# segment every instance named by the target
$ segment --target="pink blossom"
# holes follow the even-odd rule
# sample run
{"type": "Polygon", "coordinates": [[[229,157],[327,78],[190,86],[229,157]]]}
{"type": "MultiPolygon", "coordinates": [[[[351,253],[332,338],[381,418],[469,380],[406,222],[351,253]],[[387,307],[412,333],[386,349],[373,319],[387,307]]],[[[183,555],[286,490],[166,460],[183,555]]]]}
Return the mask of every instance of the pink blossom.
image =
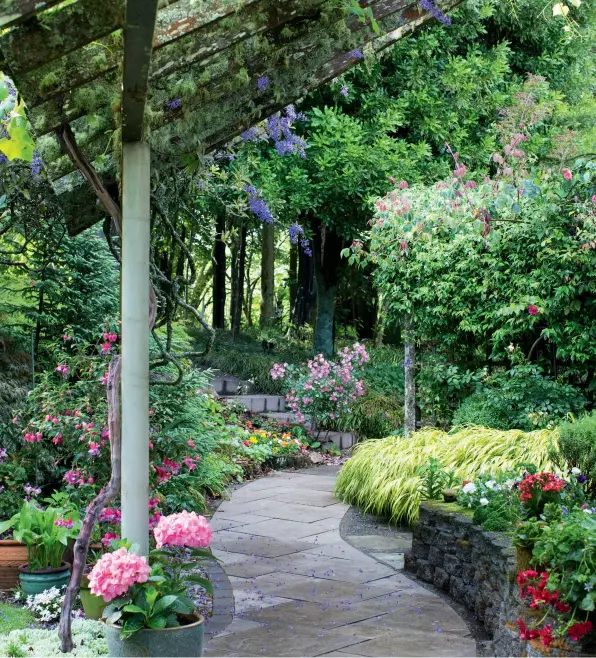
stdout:
{"type": "Polygon", "coordinates": [[[150,510],[151,510],[157,507],[157,506],[160,502],[160,499],[156,497],[149,499],[149,503],[148,506],[150,510]]]}
{"type": "Polygon", "coordinates": [[[108,355],[111,351],[112,345],[110,342],[106,342],[101,344],[101,349],[102,355],[108,355]]]}
{"type": "Polygon", "coordinates": [[[61,519],[59,518],[54,521],[54,525],[59,527],[63,527],[67,529],[72,529],[73,525],[73,523],[72,519],[61,519]]]}
{"type": "Polygon", "coordinates": [[[58,445],[63,443],[63,439],[62,434],[59,433],[53,437],[52,442],[54,445],[58,445]]]}
{"type": "Polygon", "coordinates": [[[596,194],[592,196],[592,203],[593,201],[596,205],[596,194]]]}
{"type": "Polygon", "coordinates": [[[408,182],[404,180],[401,180],[398,186],[399,189],[407,189],[409,186],[408,182]]]}
{"type": "Polygon", "coordinates": [[[90,591],[94,594],[103,597],[106,602],[123,595],[134,583],[144,583],[149,579],[150,571],[146,557],[127,552],[129,551],[123,547],[112,553],[107,553],[103,555],[93,568],[89,576],[90,591]]]}
{"type": "Polygon", "coordinates": [[[105,507],[101,512],[98,519],[100,522],[115,523],[121,523],[121,514],[120,510],[113,508],[105,507]]]}
{"type": "Polygon", "coordinates": [[[187,444],[188,444],[189,447],[194,448],[195,448],[195,442],[191,439],[189,439],[187,444]]]}
{"type": "Polygon", "coordinates": [[[98,456],[100,453],[100,448],[99,444],[94,442],[89,442],[89,447],[88,454],[92,456],[98,456]]]}
{"type": "Polygon", "coordinates": [[[68,366],[64,365],[59,365],[55,368],[55,372],[57,372],[61,374],[65,377],[67,376],[69,371],[68,366]]]}
{"type": "Polygon", "coordinates": [[[212,532],[207,519],[203,516],[200,516],[193,512],[183,511],[179,513],[161,517],[154,532],[157,548],[160,548],[165,545],[176,546],[185,546],[193,548],[208,547],[211,542],[212,536],[212,532]]]}
{"type": "Polygon", "coordinates": [[[563,169],[562,172],[562,174],[565,180],[569,181],[572,180],[573,175],[571,171],[568,169],[563,169]]]}
{"type": "Polygon", "coordinates": [[[186,456],[183,461],[190,471],[196,469],[196,463],[195,465],[194,460],[192,457],[186,456]]]}
{"type": "Polygon", "coordinates": [[[289,364],[285,363],[283,364],[274,364],[270,371],[270,375],[273,380],[280,379],[285,376],[285,368],[289,364]]]}
{"type": "Polygon", "coordinates": [[[73,339],[69,336],[70,335],[65,334],[62,337],[63,341],[69,341],[73,339]]]}
{"type": "Polygon", "coordinates": [[[528,313],[533,316],[539,314],[539,310],[538,307],[532,304],[528,305],[528,313]]]}
{"type": "Polygon", "coordinates": [[[154,514],[149,517],[149,528],[152,529],[156,527],[159,522],[160,518],[162,517],[162,513],[159,511],[155,511],[154,514]]]}
{"type": "Polygon", "coordinates": [[[38,432],[34,434],[32,433],[26,433],[23,438],[23,440],[30,443],[41,442],[42,438],[42,433],[38,432]]]}
{"type": "Polygon", "coordinates": [[[120,538],[116,533],[108,532],[107,531],[103,537],[102,536],[101,542],[104,546],[108,547],[111,545],[111,541],[114,540],[119,540],[120,538]]]}
{"type": "Polygon", "coordinates": [[[108,381],[108,372],[106,371],[102,377],[100,381],[102,384],[106,385],[108,381]]]}
{"type": "Polygon", "coordinates": [[[463,179],[465,176],[467,172],[467,168],[462,164],[458,163],[455,168],[454,173],[454,177],[457,178],[463,179]]]}
{"type": "Polygon", "coordinates": [[[396,182],[396,179],[393,177],[392,176],[388,176],[389,183],[390,181],[392,184],[396,182]]]}

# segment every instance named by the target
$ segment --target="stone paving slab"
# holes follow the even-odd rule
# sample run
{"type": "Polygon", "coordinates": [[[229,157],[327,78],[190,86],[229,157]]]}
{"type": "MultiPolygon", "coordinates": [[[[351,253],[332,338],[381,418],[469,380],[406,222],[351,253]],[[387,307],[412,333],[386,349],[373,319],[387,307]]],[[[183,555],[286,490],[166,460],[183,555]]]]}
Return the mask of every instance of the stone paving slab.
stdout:
{"type": "Polygon", "coordinates": [[[414,583],[399,568],[407,535],[353,536],[349,540],[366,544],[365,550],[374,551],[374,558],[344,541],[339,534],[339,524],[348,507],[337,501],[332,494],[335,476],[283,472],[249,484],[233,492],[231,499],[223,502],[214,516],[214,552],[221,560],[230,580],[235,602],[234,620],[226,630],[207,641],[204,652],[205,656],[351,656],[375,658],[382,656],[476,656],[475,643],[463,621],[443,599],[414,583]]]}
{"type": "Polygon", "coordinates": [[[411,536],[401,536],[396,534],[395,536],[373,535],[352,535],[346,536],[346,540],[355,547],[370,550],[400,550],[405,551],[411,548],[412,541],[411,536]]]}

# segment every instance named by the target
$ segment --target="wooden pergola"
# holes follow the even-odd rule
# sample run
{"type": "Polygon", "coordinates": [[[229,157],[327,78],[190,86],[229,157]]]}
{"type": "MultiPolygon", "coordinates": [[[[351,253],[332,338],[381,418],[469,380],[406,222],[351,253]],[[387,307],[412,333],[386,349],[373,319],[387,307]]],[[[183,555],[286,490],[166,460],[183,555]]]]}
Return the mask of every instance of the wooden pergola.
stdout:
{"type": "MultiPolygon", "coordinates": [[[[367,51],[378,53],[432,18],[413,0],[360,0],[360,7],[372,9],[378,28],[345,11],[338,0],[62,0],[0,0],[0,69],[11,78],[25,102],[44,167],[65,212],[69,233],[73,236],[109,215],[122,224],[122,487],[122,535],[148,551],[149,400],[148,396],[149,358],[147,319],[150,302],[149,263],[150,223],[150,156],[169,157],[212,150],[356,64],[367,51]]],[[[442,0],[436,3],[446,13],[462,0],[442,0]]]]}

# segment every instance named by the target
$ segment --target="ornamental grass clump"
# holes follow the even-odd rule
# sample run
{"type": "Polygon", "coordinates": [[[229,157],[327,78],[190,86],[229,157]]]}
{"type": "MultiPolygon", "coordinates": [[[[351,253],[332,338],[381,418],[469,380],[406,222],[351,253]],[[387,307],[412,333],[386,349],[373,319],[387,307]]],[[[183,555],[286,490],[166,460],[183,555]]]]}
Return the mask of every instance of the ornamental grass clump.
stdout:
{"type": "Polygon", "coordinates": [[[384,439],[367,441],[357,447],[353,456],[343,467],[337,480],[336,495],[346,502],[356,505],[366,512],[390,518],[394,522],[412,523],[417,519],[419,506],[422,496],[420,489],[420,470],[432,458],[438,459],[445,470],[454,472],[454,476],[462,480],[471,480],[480,472],[511,470],[521,463],[533,463],[540,470],[549,470],[551,466],[548,455],[550,447],[557,439],[556,430],[542,430],[526,433],[519,430],[501,431],[475,426],[467,426],[450,433],[428,428],[419,431],[409,438],[391,436],[384,439]]]}

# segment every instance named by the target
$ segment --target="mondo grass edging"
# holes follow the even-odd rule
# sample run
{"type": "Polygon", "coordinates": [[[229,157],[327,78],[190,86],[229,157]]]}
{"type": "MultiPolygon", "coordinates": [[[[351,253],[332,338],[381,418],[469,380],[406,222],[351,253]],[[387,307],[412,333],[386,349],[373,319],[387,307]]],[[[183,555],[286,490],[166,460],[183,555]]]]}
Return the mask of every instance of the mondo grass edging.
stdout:
{"type": "Polygon", "coordinates": [[[445,470],[453,470],[459,479],[472,479],[481,472],[512,469],[521,463],[533,463],[540,470],[552,470],[553,466],[549,459],[549,450],[558,438],[557,430],[539,430],[527,433],[520,430],[501,431],[477,426],[465,426],[448,433],[440,430],[429,428],[422,429],[409,438],[391,436],[384,439],[368,440],[356,446],[352,458],[345,463],[338,476],[335,493],[342,501],[356,506],[364,512],[389,519],[392,524],[406,523],[410,525],[416,521],[421,500],[419,469],[427,463],[430,458],[437,458],[445,470]]]}

